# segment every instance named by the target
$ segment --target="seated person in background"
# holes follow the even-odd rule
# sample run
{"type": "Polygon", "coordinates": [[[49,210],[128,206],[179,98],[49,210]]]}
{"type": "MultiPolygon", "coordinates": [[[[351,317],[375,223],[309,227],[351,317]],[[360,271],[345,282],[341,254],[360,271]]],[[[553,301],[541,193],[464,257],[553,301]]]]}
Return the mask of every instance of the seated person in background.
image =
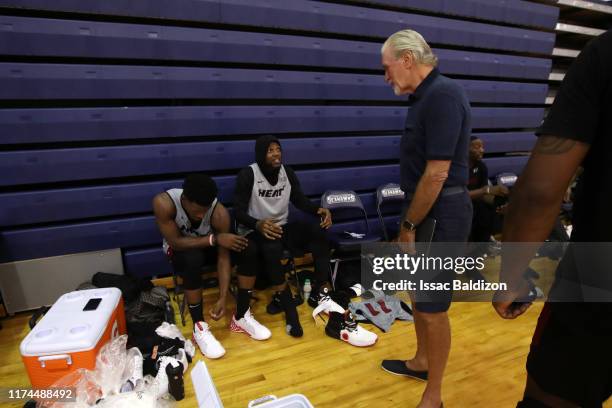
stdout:
{"type": "Polygon", "coordinates": [[[496,205],[496,197],[506,197],[509,193],[508,187],[501,185],[489,186],[488,169],[482,158],[484,153],[484,146],[482,140],[474,136],[471,137],[469,156],[469,174],[468,189],[473,205],[473,214],[472,227],[470,235],[470,242],[481,243],[485,243],[483,247],[478,246],[478,251],[486,251],[492,236],[501,229],[501,222],[499,214],[503,211],[503,206],[496,205]]]}
{"type": "Polygon", "coordinates": [[[273,300],[285,313],[288,334],[297,338],[303,335],[293,297],[286,281],[281,263],[282,255],[285,248],[308,248],[312,253],[314,261],[314,273],[316,281],[308,301],[313,307],[317,305],[320,293],[329,291],[329,247],[324,230],[328,228],[332,223],[330,210],[317,207],[303,194],[298,180],[293,170],[282,165],[282,153],[279,140],[272,135],[258,137],[255,144],[255,152],[256,162],[245,168],[237,176],[234,204],[239,233],[248,239],[248,246],[238,257],[238,267],[239,283],[236,314],[233,321],[240,323],[249,307],[250,293],[254,285],[256,276],[265,271],[274,291],[273,300]],[[321,223],[294,222],[288,223],[290,201],[297,209],[320,217],[321,223]]]}
{"type": "Polygon", "coordinates": [[[163,249],[170,259],[176,274],[182,276],[190,314],[194,324],[193,335],[203,355],[209,358],[219,358],[226,352],[210,331],[208,324],[204,322],[202,299],[202,268],[208,260],[217,256],[217,269],[219,277],[219,297],[209,314],[214,320],[218,320],[224,315],[229,284],[231,267],[229,251],[241,251],[247,247],[246,238],[230,233],[230,217],[228,211],[217,199],[217,188],[215,182],[209,177],[203,174],[191,174],[185,179],[182,189],[176,188],[156,195],[153,200],[153,209],[158,227],[163,237],[163,249]]]}

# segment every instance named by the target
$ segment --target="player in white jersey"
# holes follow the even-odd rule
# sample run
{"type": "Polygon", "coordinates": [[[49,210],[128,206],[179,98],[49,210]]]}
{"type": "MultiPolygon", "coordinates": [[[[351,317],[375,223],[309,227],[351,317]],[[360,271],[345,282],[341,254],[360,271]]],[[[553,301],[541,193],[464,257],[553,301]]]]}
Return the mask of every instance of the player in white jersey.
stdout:
{"type": "Polygon", "coordinates": [[[300,337],[303,333],[298,317],[295,301],[287,284],[280,262],[284,249],[299,248],[308,249],[313,254],[316,284],[312,292],[313,300],[308,302],[315,306],[318,304],[319,288],[329,289],[329,247],[324,230],[332,224],[330,210],[320,208],[309,200],[301,190],[298,179],[292,169],[282,165],[282,155],[280,143],[276,137],[268,135],[257,139],[255,147],[256,162],[242,170],[238,175],[234,203],[235,215],[238,222],[238,232],[248,239],[248,247],[238,255],[238,267],[239,289],[237,299],[237,310],[233,320],[239,325],[242,317],[249,309],[250,291],[253,289],[257,275],[266,277],[275,293],[271,305],[285,312],[287,331],[291,336],[300,337]],[[309,214],[320,217],[320,222],[288,222],[289,212],[289,203],[309,214]]]}
{"type": "Polygon", "coordinates": [[[217,268],[219,279],[219,298],[210,311],[211,319],[218,320],[224,315],[231,271],[230,251],[239,252],[246,248],[248,241],[243,237],[230,233],[230,216],[227,210],[217,199],[217,188],[215,182],[208,176],[201,174],[191,174],[185,179],[182,189],[172,189],[154,196],[153,207],[157,224],[164,239],[163,246],[164,252],[169,256],[176,273],[182,277],[190,313],[194,326],[194,337],[203,354],[210,358],[219,358],[226,352],[211,333],[207,323],[205,323],[202,302],[202,279],[201,274],[202,266],[212,258],[217,257],[217,268]]]}

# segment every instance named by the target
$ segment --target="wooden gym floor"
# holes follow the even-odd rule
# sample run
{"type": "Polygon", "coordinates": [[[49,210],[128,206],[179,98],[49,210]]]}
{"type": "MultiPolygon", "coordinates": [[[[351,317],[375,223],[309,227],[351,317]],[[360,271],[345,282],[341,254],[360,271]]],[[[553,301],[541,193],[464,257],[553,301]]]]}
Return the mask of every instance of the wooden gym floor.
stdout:
{"type": "MultiPolygon", "coordinates": [[[[379,334],[378,344],[362,350],[326,336],[321,323],[316,326],[310,315],[311,309],[306,303],[298,308],[305,335],[300,339],[290,338],[284,331],[284,319],[282,315],[270,316],[264,312],[270,293],[259,292],[260,299],[253,307],[255,316],[273,332],[272,338],[263,342],[255,341],[240,333],[231,333],[228,328],[229,316],[211,324],[215,335],[228,351],[220,360],[205,360],[214,380],[225,408],[246,407],[249,401],[270,394],[280,397],[295,393],[304,394],[316,408],[373,407],[415,407],[424,388],[424,383],[388,374],[379,368],[382,358],[404,359],[412,356],[416,343],[413,324],[397,321],[388,333],[384,333],[370,325],[364,326],[379,334]]],[[[506,321],[498,318],[490,303],[453,303],[450,312],[453,337],[450,357],[446,372],[443,394],[445,407],[514,407],[522,394],[525,378],[525,363],[531,338],[542,304],[535,303],[525,315],[514,321],[506,321]]],[[[27,333],[29,314],[19,314],[2,321],[3,327],[0,331],[0,384],[4,387],[28,386],[29,382],[20,358],[19,344],[27,333]]],[[[185,376],[186,397],[177,407],[197,407],[189,370],[185,376]]],[[[215,297],[214,289],[204,294],[206,315],[215,297]]],[[[186,337],[190,337],[191,324],[188,318],[187,327],[181,327],[177,315],[177,323],[186,337]]],[[[4,405],[10,407],[23,407],[23,403],[4,405]]],[[[204,359],[198,350],[196,360],[204,359]]],[[[228,311],[233,311],[233,303],[228,305],[228,311]]],[[[612,408],[612,400],[604,406],[612,408]]]]}

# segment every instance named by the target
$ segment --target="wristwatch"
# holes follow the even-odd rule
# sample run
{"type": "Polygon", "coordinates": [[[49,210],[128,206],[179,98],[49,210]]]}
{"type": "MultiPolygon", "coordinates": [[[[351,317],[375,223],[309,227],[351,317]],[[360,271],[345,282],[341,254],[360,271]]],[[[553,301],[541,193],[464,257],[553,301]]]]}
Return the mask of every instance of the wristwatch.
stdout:
{"type": "Polygon", "coordinates": [[[408,220],[404,220],[402,224],[403,228],[404,228],[411,232],[416,230],[417,226],[415,224],[408,220]]]}

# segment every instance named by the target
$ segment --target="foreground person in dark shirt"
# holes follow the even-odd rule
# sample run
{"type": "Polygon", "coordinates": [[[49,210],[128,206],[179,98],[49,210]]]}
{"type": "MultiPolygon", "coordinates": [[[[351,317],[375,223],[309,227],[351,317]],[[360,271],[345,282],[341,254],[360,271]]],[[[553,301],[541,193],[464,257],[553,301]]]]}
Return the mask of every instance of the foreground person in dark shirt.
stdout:
{"type": "MultiPolygon", "coordinates": [[[[524,397],[518,407],[599,407],[612,393],[612,272],[610,268],[612,229],[609,207],[612,197],[612,58],[612,31],[608,31],[589,43],[569,69],[547,117],[538,132],[539,138],[525,169],[513,189],[503,231],[504,241],[541,243],[548,235],[558,214],[564,194],[578,167],[582,166],[584,170],[576,189],[571,243],[556,271],[556,278],[535,330],[527,363],[528,376],[524,397]]],[[[531,304],[517,302],[528,290],[522,275],[539,245],[512,247],[503,246],[501,280],[508,282],[509,291],[498,293],[494,307],[502,318],[513,319],[525,312],[531,304]]]]}

